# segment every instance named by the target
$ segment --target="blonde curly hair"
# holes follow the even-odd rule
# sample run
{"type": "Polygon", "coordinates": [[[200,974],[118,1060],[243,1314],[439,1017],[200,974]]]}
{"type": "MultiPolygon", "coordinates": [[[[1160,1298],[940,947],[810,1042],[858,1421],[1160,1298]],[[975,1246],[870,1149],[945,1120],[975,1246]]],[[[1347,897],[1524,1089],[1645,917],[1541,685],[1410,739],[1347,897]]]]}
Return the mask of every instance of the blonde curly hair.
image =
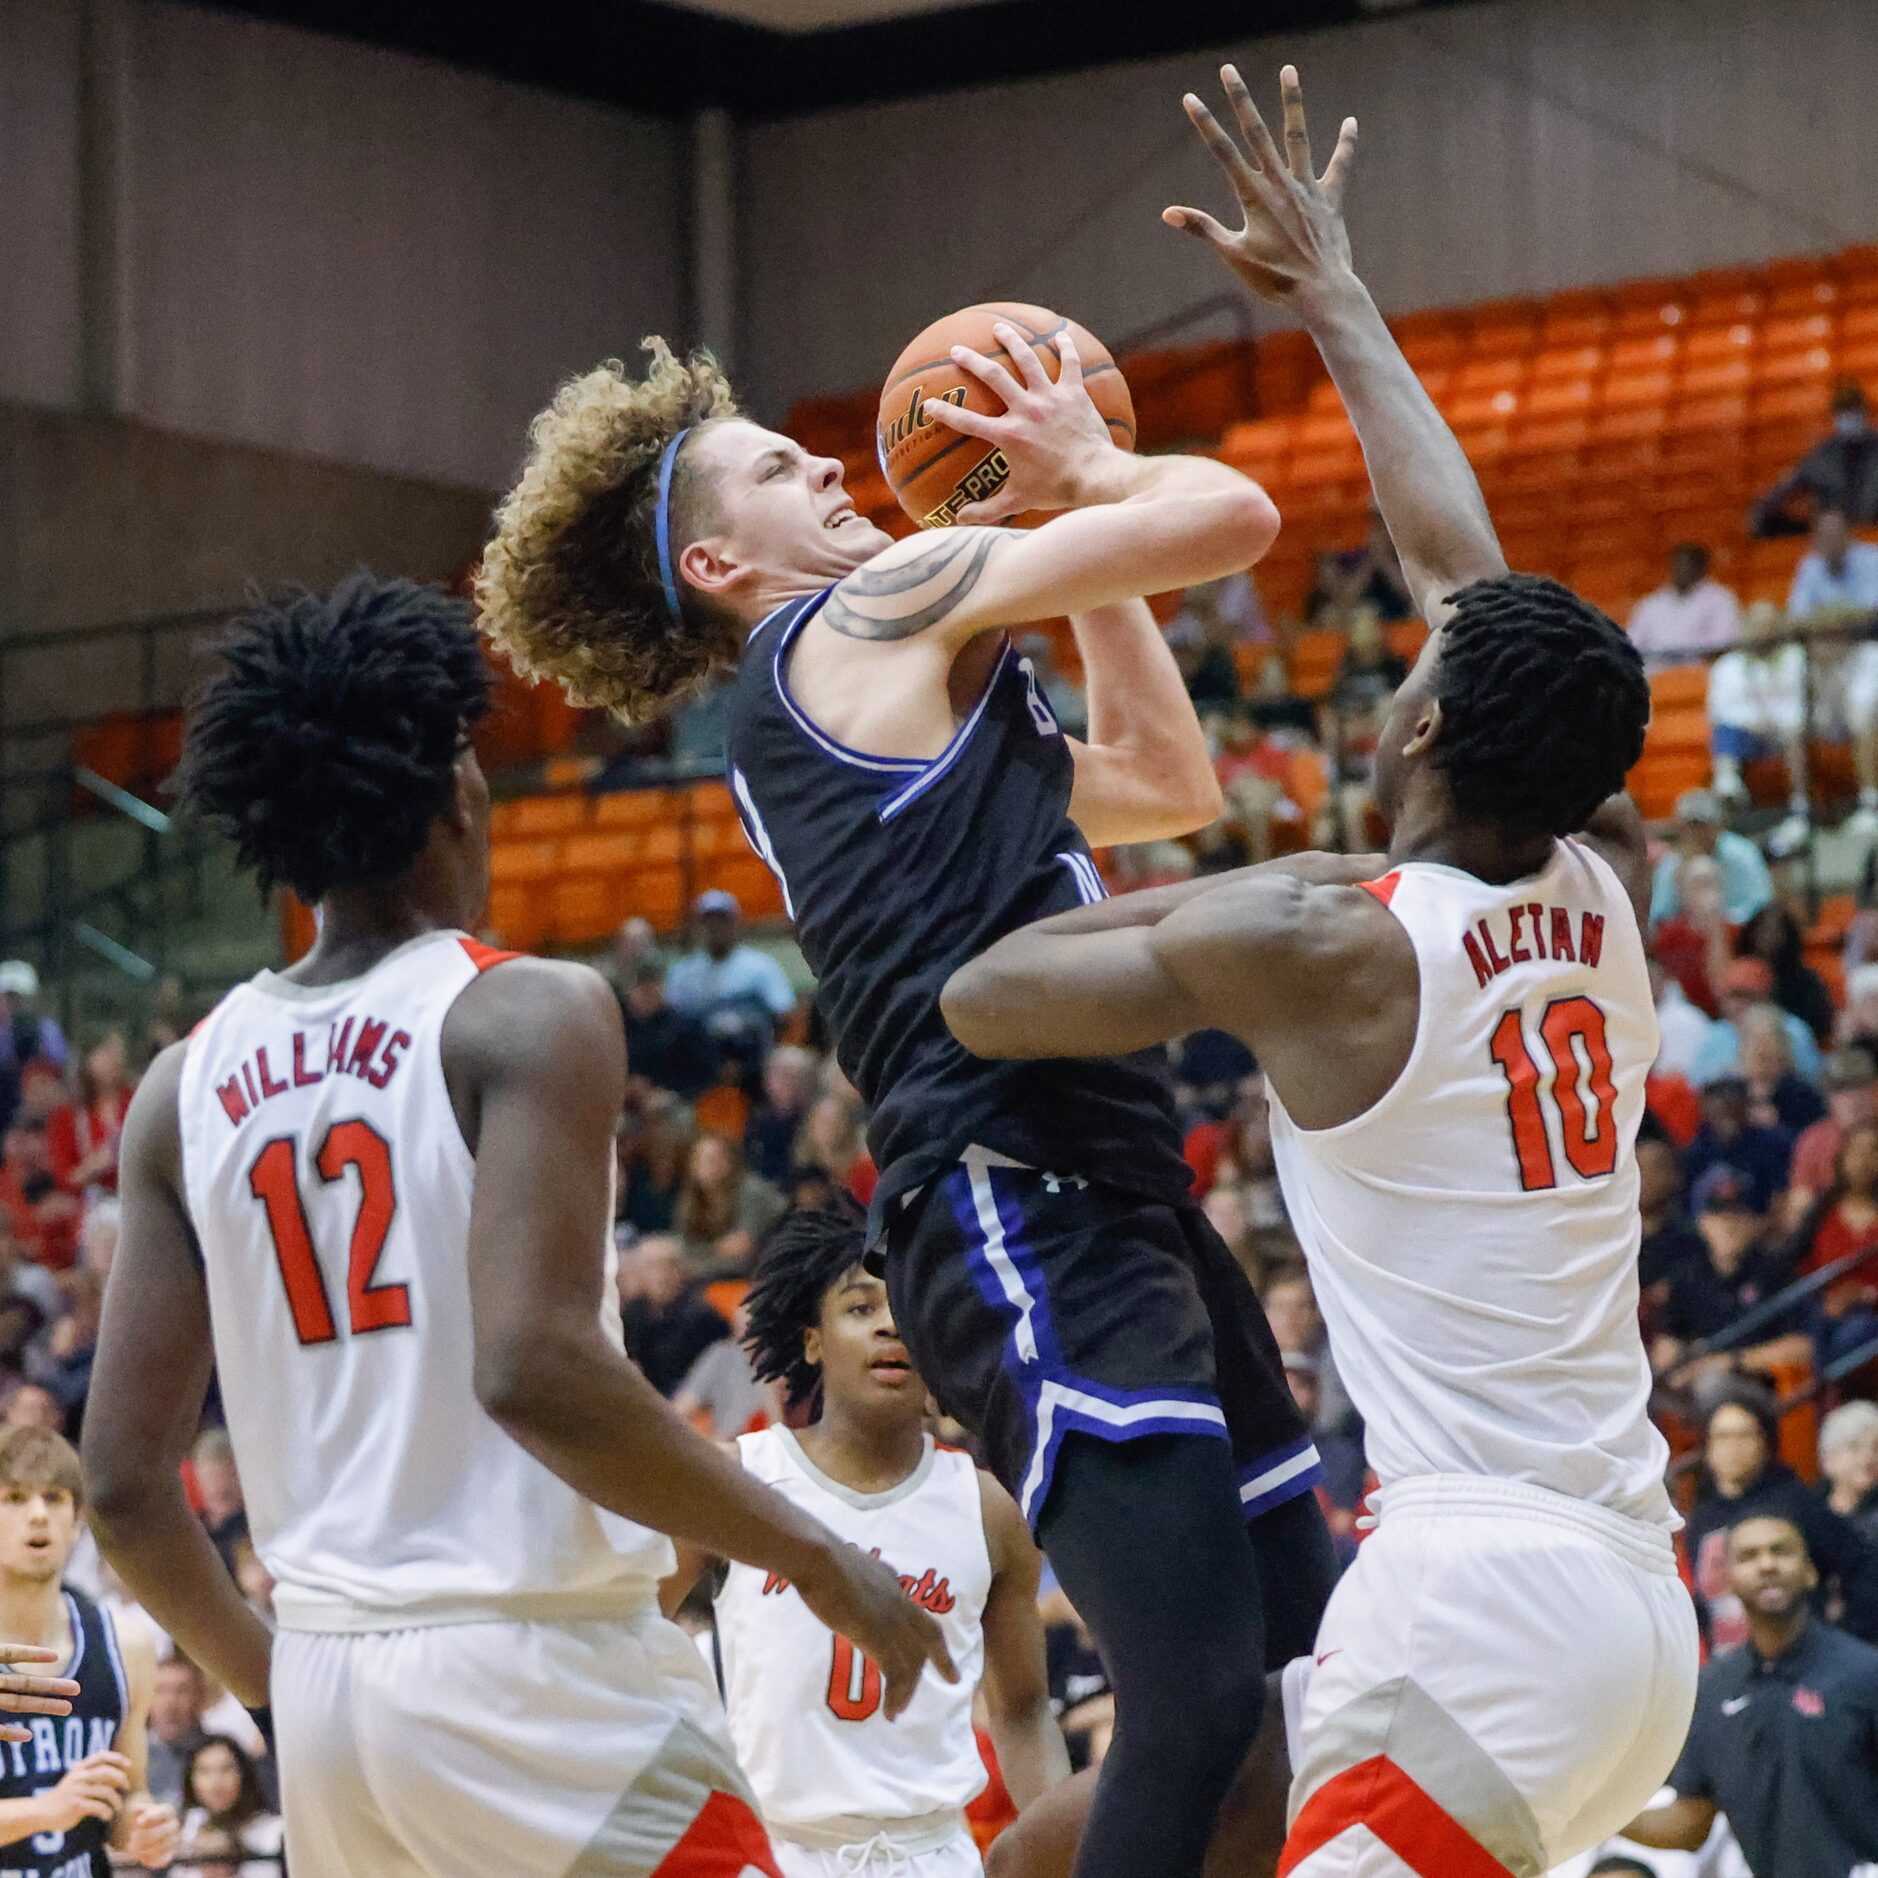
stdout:
{"type": "MultiPolygon", "coordinates": [[[[679,430],[740,415],[729,383],[714,359],[701,350],[681,361],[661,337],[642,341],[652,363],[637,383],[616,359],[567,381],[530,426],[530,451],[520,479],[501,504],[475,587],[481,629],[523,677],[552,677],[575,705],[604,708],[628,723],[658,714],[734,663],[743,639],[737,619],[680,584],[681,617],[674,619],[664,597],[653,534],[659,463],[665,446],[679,430]]],[[[673,541],[700,533],[709,495],[688,472],[682,448],[672,487],[673,541]]]]}

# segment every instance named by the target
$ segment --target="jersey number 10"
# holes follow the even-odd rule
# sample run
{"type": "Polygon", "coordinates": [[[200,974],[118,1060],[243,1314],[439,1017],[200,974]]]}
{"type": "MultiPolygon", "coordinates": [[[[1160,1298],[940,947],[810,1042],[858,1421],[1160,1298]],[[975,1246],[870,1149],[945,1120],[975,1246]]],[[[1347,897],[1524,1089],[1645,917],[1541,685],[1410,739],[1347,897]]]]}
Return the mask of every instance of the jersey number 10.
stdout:
{"type": "MultiPolygon", "coordinates": [[[[372,1282],[397,1207],[389,1145],[366,1121],[355,1119],[335,1123],[324,1137],[313,1163],[322,1183],[333,1184],[351,1170],[359,1176],[360,1202],[349,1244],[347,1290],[349,1323],[352,1334],[409,1326],[413,1320],[407,1285],[379,1285],[372,1282]]],[[[338,1337],[333,1312],[298,1185],[298,1143],[293,1136],[270,1139],[249,1170],[248,1185],[265,1210],[296,1333],[302,1346],[331,1342],[338,1337]]]]}
{"type": "MultiPolygon", "coordinates": [[[[1604,1011],[1590,998],[1579,995],[1549,1003],[1540,1022],[1540,1035],[1553,1069],[1548,1093],[1559,1120],[1558,1136],[1570,1167],[1584,1180],[1611,1175],[1616,1163],[1615,1091],[1604,1011]]],[[[1520,1009],[1506,1010],[1492,1034],[1491,1055],[1508,1083],[1507,1109],[1523,1188],[1527,1191],[1549,1190],[1558,1185],[1541,1093],[1541,1071],[1526,1040],[1520,1009]]]]}

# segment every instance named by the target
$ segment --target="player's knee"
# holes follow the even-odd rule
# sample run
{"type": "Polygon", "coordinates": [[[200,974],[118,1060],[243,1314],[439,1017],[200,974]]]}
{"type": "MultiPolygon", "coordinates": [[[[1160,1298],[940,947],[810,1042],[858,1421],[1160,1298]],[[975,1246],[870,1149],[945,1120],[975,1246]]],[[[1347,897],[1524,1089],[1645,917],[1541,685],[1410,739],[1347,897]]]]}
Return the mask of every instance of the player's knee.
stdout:
{"type": "Polygon", "coordinates": [[[1186,1773],[1197,1779],[1231,1778],[1258,1733],[1266,1705],[1266,1676],[1256,1643],[1241,1650],[1213,1650],[1184,1661],[1170,1660],[1147,1687],[1117,1682],[1118,1725],[1133,1746],[1146,1746],[1177,1781],[1186,1773]]]}

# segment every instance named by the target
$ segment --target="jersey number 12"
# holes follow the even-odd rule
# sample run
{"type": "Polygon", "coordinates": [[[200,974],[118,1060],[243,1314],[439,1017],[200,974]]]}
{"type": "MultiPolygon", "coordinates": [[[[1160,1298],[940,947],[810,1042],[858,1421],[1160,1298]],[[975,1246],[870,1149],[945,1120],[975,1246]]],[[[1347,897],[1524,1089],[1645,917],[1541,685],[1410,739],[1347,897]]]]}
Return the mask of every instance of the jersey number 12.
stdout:
{"type": "MultiPolygon", "coordinates": [[[[353,1170],[359,1177],[360,1204],[351,1235],[347,1266],[347,1315],[353,1335],[410,1325],[413,1318],[406,1284],[380,1285],[372,1281],[397,1208],[389,1145],[369,1123],[355,1119],[335,1123],[327,1132],[313,1161],[322,1184],[332,1184],[353,1170]]],[[[335,1319],[298,1185],[298,1143],[293,1136],[280,1136],[266,1143],[249,1171],[248,1185],[264,1208],[297,1335],[303,1346],[335,1341],[335,1319]]]]}
{"type": "MultiPolygon", "coordinates": [[[[1608,1176],[1616,1165],[1615,1089],[1604,1012],[1591,998],[1579,995],[1549,1003],[1540,1022],[1540,1035],[1552,1069],[1548,1094],[1559,1119],[1558,1136],[1571,1169],[1584,1180],[1608,1176]]],[[[1523,1189],[1530,1192],[1555,1188],[1559,1183],[1543,1105],[1541,1069],[1528,1045],[1519,1008],[1506,1010],[1492,1034],[1491,1055],[1507,1082],[1507,1110],[1523,1189]]]]}

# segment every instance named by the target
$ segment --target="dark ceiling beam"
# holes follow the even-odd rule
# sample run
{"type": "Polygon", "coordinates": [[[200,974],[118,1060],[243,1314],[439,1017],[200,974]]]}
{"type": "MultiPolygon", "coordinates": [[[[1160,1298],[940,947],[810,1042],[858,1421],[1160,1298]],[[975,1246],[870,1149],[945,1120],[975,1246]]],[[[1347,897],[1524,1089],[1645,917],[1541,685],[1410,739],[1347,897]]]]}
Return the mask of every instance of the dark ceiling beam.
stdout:
{"type": "MultiPolygon", "coordinates": [[[[1382,8],[1359,0],[1010,0],[809,33],[785,33],[646,0],[537,0],[523,7],[439,6],[424,0],[210,0],[225,9],[418,54],[572,95],[663,115],[681,116],[717,104],[750,121],[796,116],[843,106],[1169,55],[1257,36],[1324,29],[1368,17],[1382,8]]],[[[1464,0],[1418,0],[1422,8],[1468,3],[1464,0]]]]}

